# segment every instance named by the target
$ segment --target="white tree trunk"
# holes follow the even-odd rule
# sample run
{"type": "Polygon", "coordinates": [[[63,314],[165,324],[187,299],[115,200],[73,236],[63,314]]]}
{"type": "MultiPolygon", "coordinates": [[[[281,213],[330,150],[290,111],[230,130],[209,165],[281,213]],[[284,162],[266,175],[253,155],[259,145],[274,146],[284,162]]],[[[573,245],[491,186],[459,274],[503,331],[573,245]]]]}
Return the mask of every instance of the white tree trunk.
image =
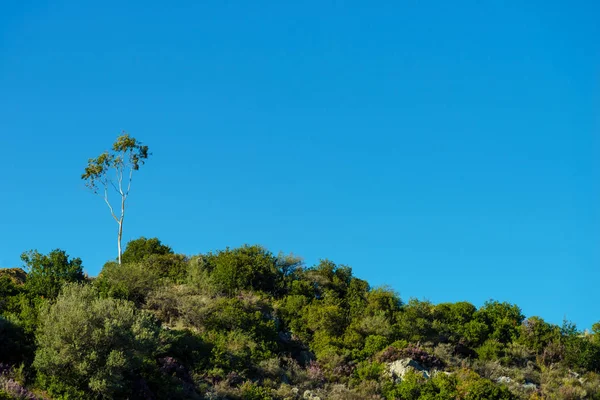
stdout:
{"type": "Polygon", "coordinates": [[[119,221],[118,238],[118,262],[120,266],[122,263],[122,249],[121,245],[122,233],[122,222],[123,218],[122,217],[120,223],[119,221]]]}

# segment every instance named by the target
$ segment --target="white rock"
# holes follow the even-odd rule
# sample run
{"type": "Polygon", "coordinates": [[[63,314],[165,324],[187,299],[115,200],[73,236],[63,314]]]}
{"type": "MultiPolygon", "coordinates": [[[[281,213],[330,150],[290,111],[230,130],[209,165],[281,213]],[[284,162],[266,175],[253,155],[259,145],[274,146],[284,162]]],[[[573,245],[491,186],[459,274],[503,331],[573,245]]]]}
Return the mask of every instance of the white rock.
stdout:
{"type": "Polygon", "coordinates": [[[407,371],[412,370],[416,372],[421,373],[427,380],[430,376],[430,372],[415,361],[409,358],[405,358],[403,359],[397,360],[388,364],[388,372],[394,380],[401,379],[405,375],[407,371]]]}

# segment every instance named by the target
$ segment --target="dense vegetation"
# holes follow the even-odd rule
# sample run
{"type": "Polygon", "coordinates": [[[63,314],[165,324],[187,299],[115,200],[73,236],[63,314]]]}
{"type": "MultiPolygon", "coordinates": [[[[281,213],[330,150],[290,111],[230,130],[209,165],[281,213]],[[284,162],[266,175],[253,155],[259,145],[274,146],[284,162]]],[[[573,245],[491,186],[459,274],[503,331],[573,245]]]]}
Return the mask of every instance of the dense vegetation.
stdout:
{"type": "Polygon", "coordinates": [[[81,261],[57,249],[45,255],[32,251],[23,254],[24,269],[0,269],[0,399],[263,399],[466,399],[600,399],[600,324],[595,325],[592,333],[581,333],[568,321],[557,327],[537,317],[526,318],[516,305],[491,301],[478,308],[467,302],[436,304],[412,299],[406,303],[390,288],[372,288],[367,282],[352,275],[352,269],[326,260],[306,268],[298,257],[274,254],[259,246],[248,246],[189,257],[177,254],[157,239],[140,238],[128,244],[122,256],[123,265],[109,261],[96,279],[84,276],[81,261]],[[410,366],[399,372],[394,367],[403,363],[410,366]]]}

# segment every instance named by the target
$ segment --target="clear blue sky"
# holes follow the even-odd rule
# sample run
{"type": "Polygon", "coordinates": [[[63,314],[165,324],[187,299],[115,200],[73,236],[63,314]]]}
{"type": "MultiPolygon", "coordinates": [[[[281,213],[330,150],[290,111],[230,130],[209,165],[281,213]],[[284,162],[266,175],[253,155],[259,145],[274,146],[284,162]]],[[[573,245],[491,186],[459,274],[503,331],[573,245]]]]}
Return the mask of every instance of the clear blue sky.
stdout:
{"type": "Polygon", "coordinates": [[[8,1],[3,2],[0,14],[0,148],[1,194],[0,266],[20,266],[20,252],[34,248],[45,253],[56,247],[83,259],[88,274],[96,275],[105,261],[116,256],[116,226],[102,200],[86,191],[80,177],[87,160],[107,149],[123,129],[150,146],[154,156],[134,178],[124,233],[124,241],[141,236],[155,237],[188,255],[249,243],[303,256],[309,266],[324,258],[352,266],[356,275],[376,285],[389,284],[407,301],[411,296],[436,302],[467,300],[478,305],[491,298],[518,304],[525,312],[559,324],[565,316],[583,329],[599,319],[600,236],[600,6],[595,1],[395,1],[383,2],[305,1],[301,2],[181,1],[170,7],[164,1],[8,1]]]}

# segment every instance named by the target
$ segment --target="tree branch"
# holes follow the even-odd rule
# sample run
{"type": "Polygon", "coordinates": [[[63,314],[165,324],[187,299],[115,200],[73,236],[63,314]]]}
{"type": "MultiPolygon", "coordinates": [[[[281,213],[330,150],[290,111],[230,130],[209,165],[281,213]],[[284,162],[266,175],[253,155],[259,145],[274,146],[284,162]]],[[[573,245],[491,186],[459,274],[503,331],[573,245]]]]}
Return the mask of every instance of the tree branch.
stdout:
{"type": "Polygon", "coordinates": [[[107,179],[107,182],[109,182],[117,193],[119,193],[119,189],[117,187],[111,179],[107,179]]]}
{"type": "Polygon", "coordinates": [[[108,206],[110,210],[112,216],[118,224],[119,223],[120,223],[119,219],[116,216],[110,203],[108,199],[108,188],[105,184],[104,188],[105,186],[104,200],[105,202],[108,206]]]}
{"type": "Polygon", "coordinates": [[[131,166],[129,173],[129,180],[126,193],[126,196],[128,196],[131,187],[132,179],[133,169],[131,166]]]}

